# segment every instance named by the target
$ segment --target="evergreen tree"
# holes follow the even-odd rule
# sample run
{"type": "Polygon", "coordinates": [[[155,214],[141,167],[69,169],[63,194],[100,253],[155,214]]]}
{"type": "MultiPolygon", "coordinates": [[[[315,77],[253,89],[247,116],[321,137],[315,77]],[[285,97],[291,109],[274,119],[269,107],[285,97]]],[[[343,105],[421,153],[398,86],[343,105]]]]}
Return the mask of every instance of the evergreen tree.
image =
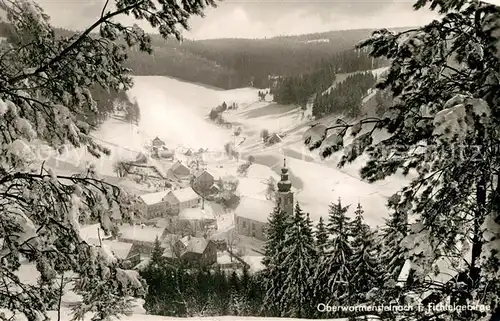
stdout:
{"type": "Polygon", "coordinates": [[[153,247],[149,264],[150,265],[156,268],[161,268],[163,265],[164,260],[163,255],[164,250],[161,246],[161,242],[159,240],[158,235],[155,239],[153,247]]]}
{"type": "Polygon", "coordinates": [[[327,242],[326,252],[317,266],[316,274],[315,278],[317,283],[315,291],[315,296],[319,302],[335,303],[341,305],[347,303],[350,295],[350,291],[349,281],[352,275],[352,271],[350,269],[349,260],[353,253],[350,242],[350,220],[346,214],[349,206],[342,206],[340,198],[337,204],[331,203],[329,211],[329,221],[327,225],[327,230],[331,238],[327,242]]]}
{"type": "Polygon", "coordinates": [[[262,262],[265,268],[263,272],[264,276],[265,289],[266,293],[264,301],[267,310],[275,311],[275,313],[284,312],[281,308],[282,288],[286,276],[286,272],[283,268],[282,263],[285,258],[285,248],[284,250],[285,235],[288,225],[287,214],[281,211],[279,206],[276,206],[269,219],[266,234],[266,242],[264,246],[264,255],[262,262]]]}
{"type": "Polygon", "coordinates": [[[323,217],[320,217],[317,227],[315,235],[316,244],[318,251],[318,252],[321,257],[324,253],[328,240],[328,231],[327,233],[326,227],[324,223],[323,217]]]}
{"type": "Polygon", "coordinates": [[[385,282],[390,282],[386,285],[394,284],[397,280],[402,268],[405,263],[408,250],[402,245],[405,238],[408,234],[407,218],[404,212],[393,211],[381,232],[381,252],[380,256],[384,267],[384,278],[385,282]]]}
{"type": "Polygon", "coordinates": [[[375,237],[369,226],[364,223],[363,216],[363,210],[359,202],[355,212],[355,217],[352,223],[352,231],[353,239],[352,244],[353,254],[350,260],[352,275],[350,282],[351,288],[351,292],[353,296],[352,300],[356,302],[364,302],[366,299],[366,294],[375,287],[379,286],[379,282],[381,275],[379,260],[379,254],[377,250],[375,237]]]}
{"type": "Polygon", "coordinates": [[[287,317],[306,318],[312,315],[313,308],[314,304],[311,299],[314,293],[314,281],[313,283],[315,262],[317,254],[315,250],[311,223],[307,215],[307,218],[297,202],[295,208],[294,215],[289,218],[290,223],[287,229],[284,244],[284,260],[282,261],[281,268],[285,273],[286,276],[282,285],[281,302],[281,308],[287,317]]]}

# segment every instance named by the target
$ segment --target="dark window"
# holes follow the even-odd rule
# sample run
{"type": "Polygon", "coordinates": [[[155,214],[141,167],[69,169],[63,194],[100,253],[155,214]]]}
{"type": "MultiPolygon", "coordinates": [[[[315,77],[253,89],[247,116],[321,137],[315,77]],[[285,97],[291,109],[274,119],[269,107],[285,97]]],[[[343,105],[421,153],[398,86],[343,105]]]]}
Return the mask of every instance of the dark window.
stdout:
{"type": "Polygon", "coordinates": [[[246,221],[243,221],[242,225],[244,229],[245,227],[246,229],[246,221]]]}
{"type": "Polygon", "coordinates": [[[252,230],[255,230],[255,225],[256,224],[252,223],[252,230]]]}

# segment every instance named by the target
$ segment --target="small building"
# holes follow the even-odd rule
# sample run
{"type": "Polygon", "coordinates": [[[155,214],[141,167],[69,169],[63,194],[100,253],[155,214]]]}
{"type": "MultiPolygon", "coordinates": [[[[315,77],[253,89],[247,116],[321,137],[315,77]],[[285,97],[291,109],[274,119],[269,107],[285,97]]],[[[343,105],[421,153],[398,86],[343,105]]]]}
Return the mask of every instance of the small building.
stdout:
{"type": "Polygon", "coordinates": [[[202,238],[196,237],[186,236],[177,241],[174,246],[174,255],[182,261],[192,264],[205,266],[214,265],[217,261],[217,245],[213,241],[202,238]]]}
{"type": "Polygon", "coordinates": [[[196,207],[199,205],[201,198],[191,187],[186,187],[188,188],[179,189],[168,192],[164,199],[166,206],[167,213],[171,215],[178,215],[183,209],[196,207]]]}
{"type": "Polygon", "coordinates": [[[206,194],[203,196],[207,196],[209,195],[214,194],[212,188],[215,182],[215,180],[214,176],[207,171],[205,170],[200,170],[196,172],[195,171],[192,183],[195,189],[201,193],[206,194]]]}
{"type": "Polygon", "coordinates": [[[274,201],[257,199],[249,197],[242,197],[238,206],[235,211],[235,221],[237,232],[240,235],[252,237],[262,241],[266,240],[265,231],[269,217],[274,209],[275,205],[274,201]]]}
{"type": "Polygon", "coordinates": [[[164,141],[162,141],[157,135],[157,137],[153,139],[152,144],[153,148],[161,148],[165,146],[166,145],[164,141]]]}
{"type": "Polygon", "coordinates": [[[169,173],[171,173],[175,178],[184,179],[189,179],[189,178],[191,174],[191,170],[185,165],[179,161],[175,163],[174,163],[170,169],[169,168],[169,173]]]}
{"type": "Polygon", "coordinates": [[[148,162],[148,158],[145,154],[141,152],[141,153],[138,154],[135,161],[136,164],[147,164],[148,162]]]}
{"type": "Polygon", "coordinates": [[[142,218],[148,219],[158,217],[164,217],[167,213],[167,205],[165,201],[165,198],[169,191],[162,191],[160,192],[151,193],[140,195],[139,198],[138,209],[141,214],[142,218]]]}
{"type": "Polygon", "coordinates": [[[107,248],[117,259],[124,261],[128,261],[131,266],[134,266],[140,263],[141,258],[138,249],[131,243],[127,243],[114,240],[100,240],[93,239],[88,241],[89,244],[97,246],[103,246],[107,248]]]}
{"type": "Polygon", "coordinates": [[[168,229],[153,227],[142,225],[123,225],[119,227],[119,234],[118,241],[125,243],[129,243],[134,245],[134,250],[142,256],[149,256],[154,246],[155,241],[158,237],[158,241],[162,241],[168,233],[168,229]]]}
{"type": "Polygon", "coordinates": [[[199,207],[191,208],[186,208],[180,211],[177,221],[177,227],[176,231],[180,233],[185,235],[202,236],[206,234],[209,228],[213,228],[216,229],[217,225],[217,220],[211,206],[207,206],[203,209],[199,207]]]}

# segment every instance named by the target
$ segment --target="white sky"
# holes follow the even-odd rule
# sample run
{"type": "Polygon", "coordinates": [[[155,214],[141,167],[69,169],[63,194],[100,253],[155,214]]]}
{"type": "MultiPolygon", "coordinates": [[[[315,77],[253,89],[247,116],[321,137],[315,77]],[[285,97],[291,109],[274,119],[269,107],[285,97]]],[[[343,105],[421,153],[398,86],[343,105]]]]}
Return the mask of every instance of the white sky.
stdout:
{"type": "MultiPolygon", "coordinates": [[[[183,33],[185,37],[192,39],[223,38],[258,38],[309,33],[335,30],[369,28],[417,26],[427,23],[436,18],[436,14],[426,9],[415,11],[412,8],[413,1],[391,0],[289,0],[226,0],[219,3],[218,8],[207,10],[205,18],[196,17],[190,20],[191,31],[183,33]]],[[[36,0],[51,17],[53,25],[71,29],[81,29],[93,22],[100,13],[105,0],[36,0]]],[[[499,4],[500,0],[489,0],[499,4]]]]}
{"type": "MultiPolygon", "coordinates": [[[[436,18],[436,14],[426,9],[415,11],[411,8],[414,1],[404,0],[254,0],[226,0],[219,3],[216,9],[211,8],[207,10],[205,18],[194,17],[190,20],[191,31],[183,33],[185,37],[192,39],[225,38],[259,38],[310,33],[335,30],[369,28],[394,27],[402,27],[422,25],[436,18]]],[[[53,25],[70,29],[82,29],[92,23],[100,13],[105,0],[34,0],[40,4],[51,17],[53,25]]],[[[500,0],[488,0],[486,1],[500,5],[500,0]]]]}

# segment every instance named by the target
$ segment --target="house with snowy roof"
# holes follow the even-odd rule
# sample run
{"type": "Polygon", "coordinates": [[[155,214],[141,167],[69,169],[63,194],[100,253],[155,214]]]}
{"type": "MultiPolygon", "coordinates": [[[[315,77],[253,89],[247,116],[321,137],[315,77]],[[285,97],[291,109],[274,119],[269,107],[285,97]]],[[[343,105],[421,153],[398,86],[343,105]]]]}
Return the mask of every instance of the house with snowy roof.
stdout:
{"type": "Polygon", "coordinates": [[[174,246],[173,252],[178,259],[186,263],[198,265],[207,266],[217,263],[217,246],[213,241],[198,237],[186,236],[177,241],[174,246]]]}
{"type": "Polygon", "coordinates": [[[182,179],[189,179],[189,178],[191,174],[191,170],[185,165],[182,162],[178,161],[174,163],[168,171],[169,176],[173,178],[182,179]]]}
{"type": "Polygon", "coordinates": [[[187,208],[192,208],[197,207],[200,203],[201,197],[190,187],[174,190],[169,191],[163,199],[167,207],[167,213],[171,215],[177,215],[183,210],[187,208]]]}
{"type": "Polygon", "coordinates": [[[186,208],[180,211],[177,218],[177,222],[175,231],[180,234],[185,235],[201,236],[206,235],[207,230],[211,228],[213,229],[217,229],[217,220],[212,208],[210,206],[206,206],[203,208],[199,207],[191,208],[186,208]]]}
{"type": "Polygon", "coordinates": [[[156,137],[152,140],[152,144],[153,148],[160,148],[166,145],[166,143],[157,136],[158,137],[156,137]]]}
{"type": "Polygon", "coordinates": [[[143,194],[138,197],[139,201],[137,205],[138,209],[141,214],[141,217],[146,219],[165,216],[167,213],[167,204],[165,198],[169,191],[162,191],[153,193],[143,194]]]}
{"type": "Polygon", "coordinates": [[[126,224],[119,227],[119,232],[118,241],[125,243],[133,244],[134,246],[135,253],[139,253],[143,256],[149,256],[154,246],[155,241],[158,237],[158,241],[162,241],[169,232],[168,229],[142,225],[130,225],[126,224]]]}
{"type": "Polygon", "coordinates": [[[99,246],[103,246],[107,248],[116,258],[124,261],[128,261],[133,267],[140,263],[141,259],[140,253],[138,248],[132,243],[121,242],[116,240],[104,240],[98,241],[100,240],[91,239],[88,243],[92,245],[99,246]]]}
{"type": "Polygon", "coordinates": [[[147,164],[148,162],[148,158],[146,154],[142,152],[141,152],[136,156],[135,163],[138,164],[147,164]]]}

